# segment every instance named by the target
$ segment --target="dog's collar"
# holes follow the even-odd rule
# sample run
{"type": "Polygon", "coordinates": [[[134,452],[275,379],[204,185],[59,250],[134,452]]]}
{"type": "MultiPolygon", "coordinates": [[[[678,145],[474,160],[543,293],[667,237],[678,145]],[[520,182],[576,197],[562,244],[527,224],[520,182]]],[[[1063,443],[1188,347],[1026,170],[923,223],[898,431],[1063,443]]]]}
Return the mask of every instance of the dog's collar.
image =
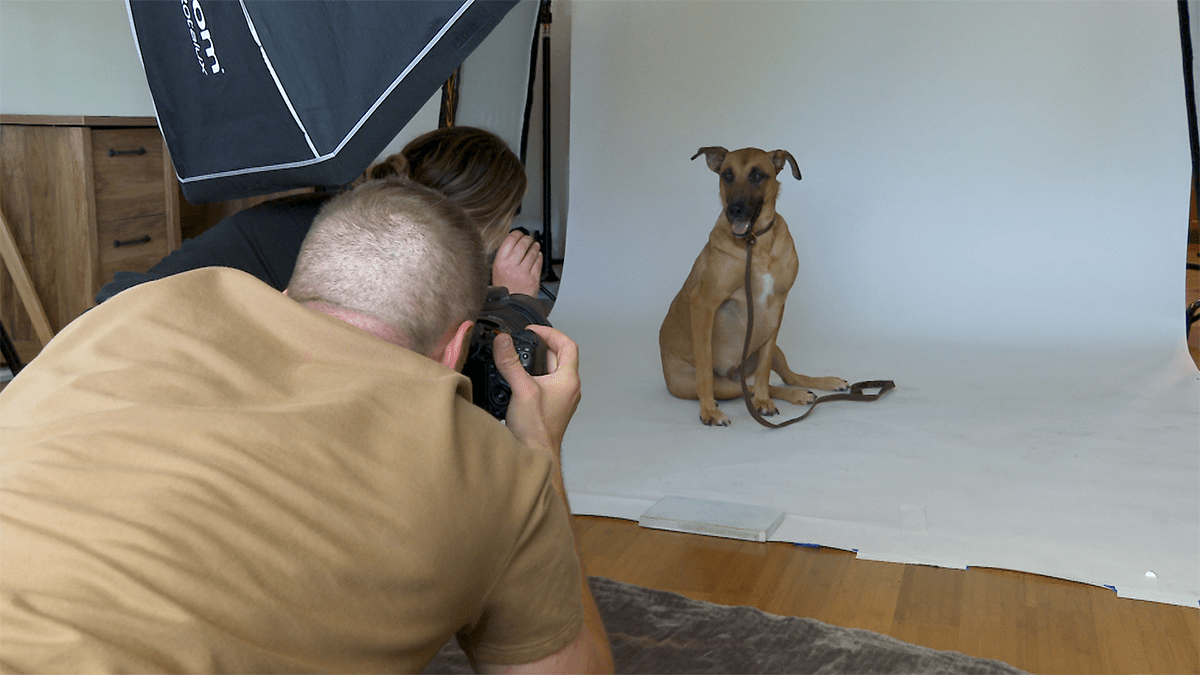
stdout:
{"type": "Polygon", "coordinates": [[[756,238],[768,232],[772,228],[775,223],[775,218],[773,218],[763,229],[757,232],[753,232],[751,228],[747,228],[746,232],[740,235],[735,235],[735,237],[746,240],[748,244],[752,244],[756,238]]]}

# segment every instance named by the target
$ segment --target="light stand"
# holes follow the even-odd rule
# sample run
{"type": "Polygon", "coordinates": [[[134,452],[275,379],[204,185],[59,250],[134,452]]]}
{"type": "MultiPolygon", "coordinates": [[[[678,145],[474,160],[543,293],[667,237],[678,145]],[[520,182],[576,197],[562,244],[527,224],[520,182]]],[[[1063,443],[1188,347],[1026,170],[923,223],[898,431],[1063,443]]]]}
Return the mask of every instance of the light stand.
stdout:
{"type": "MultiPolygon", "coordinates": [[[[552,21],[551,0],[540,0],[538,19],[542,59],[542,207],[543,225],[540,241],[543,252],[543,262],[542,281],[559,281],[553,265],[562,263],[562,259],[555,259],[553,255],[553,240],[551,222],[551,149],[550,82],[551,78],[550,63],[550,30],[552,21]]],[[[539,35],[535,33],[531,48],[530,66],[520,152],[520,159],[525,166],[534,87],[536,78],[539,43],[539,35]]]]}

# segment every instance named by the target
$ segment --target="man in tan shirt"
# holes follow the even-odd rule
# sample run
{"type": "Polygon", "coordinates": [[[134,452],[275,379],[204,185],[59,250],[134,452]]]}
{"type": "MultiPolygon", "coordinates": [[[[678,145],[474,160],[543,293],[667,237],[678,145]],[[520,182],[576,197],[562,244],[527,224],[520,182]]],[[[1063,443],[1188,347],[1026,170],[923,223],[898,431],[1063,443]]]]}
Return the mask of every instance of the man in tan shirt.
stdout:
{"type": "Polygon", "coordinates": [[[524,371],[506,335],[495,340],[496,363],[513,389],[505,425],[470,403],[470,382],[459,373],[488,278],[478,235],[461,211],[425,188],[381,180],[331,200],[316,219],[285,295],[235,269],[200,269],[130,289],[71,323],[0,395],[0,669],[18,671],[417,672],[455,635],[478,670],[518,672],[611,672],[611,653],[575,545],[560,469],[561,441],[580,397],[576,344],[555,329],[534,327],[551,350],[551,373],[533,379],[524,371]]]}

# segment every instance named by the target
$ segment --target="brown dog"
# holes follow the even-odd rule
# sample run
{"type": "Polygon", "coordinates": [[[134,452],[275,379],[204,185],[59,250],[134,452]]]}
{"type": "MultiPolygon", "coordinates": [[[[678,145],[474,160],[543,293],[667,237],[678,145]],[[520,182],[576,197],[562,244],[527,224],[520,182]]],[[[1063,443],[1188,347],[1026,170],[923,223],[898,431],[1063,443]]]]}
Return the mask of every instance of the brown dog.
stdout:
{"type": "Polygon", "coordinates": [[[716,401],[740,398],[742,371],[753,378],[752,403],[763,416],[778,414],[772,397],[805,405],[816,399],[808,387],[835,392],[848,388],[847,381],[834,377],[812,378],[792,372],[776,342],[786,299],[799,270],[797,255],[785,219],[774,210],[780,184],[776,176],[789,162],[796,180],[802,178],[794,158],[788,151],[747,148],[730,152],[721,147],[701,148],[692,159],[704,154],[709,168],[718,174],[723,210],[681,290],[672,302],[659,333],[663,372],[669,392],[676,397],[701,401],[700,420],[707,425],[728,426],[729,418],[719,410],[716,401]],[[741,363],[746,334],[747,310],[745,289],[746,237],[752,232],[756,238],[751,264],[754,324],[746,364],[741,363]],[[770,386],[769,379],[773,369],[787,386],[770,386]]]}

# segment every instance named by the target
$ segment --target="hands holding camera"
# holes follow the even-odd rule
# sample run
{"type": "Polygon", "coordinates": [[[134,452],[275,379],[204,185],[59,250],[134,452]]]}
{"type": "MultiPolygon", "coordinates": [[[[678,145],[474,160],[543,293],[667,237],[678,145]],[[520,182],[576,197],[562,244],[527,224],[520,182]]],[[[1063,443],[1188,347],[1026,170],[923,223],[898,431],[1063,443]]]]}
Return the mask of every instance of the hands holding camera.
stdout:
{"type": "Polygon", "coordinates": [[[509,384],[512,392],[506,416],[506,424],[516,437],[528,446],[550,452],[556,459],[560,458],[563,436],[581,398],[577,343],[553,327],[530,324],[527,328],[537,333],[547,346],[547,374],[535,377],[526,372],[515,350],[511,336],[505,333],[498,333],[494,339],[493,353],[496,366],[509,384]]]}
{"type": "Polygon", "coordinates": [[[540,244],[530,235],[518,229],[509,232],[497,249],[492,269],[492,285],[507,287],[511,293],[520,293],[536,298],[539,292],[543,260],[540,244]]]}

